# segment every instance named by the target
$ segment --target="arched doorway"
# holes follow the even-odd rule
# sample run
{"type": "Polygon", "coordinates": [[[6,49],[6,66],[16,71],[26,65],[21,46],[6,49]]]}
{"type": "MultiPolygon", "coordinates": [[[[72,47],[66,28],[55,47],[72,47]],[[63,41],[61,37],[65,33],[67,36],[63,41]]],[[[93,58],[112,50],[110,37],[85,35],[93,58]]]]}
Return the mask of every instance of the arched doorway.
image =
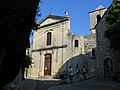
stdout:
{"type": "Polygon", "coordinates": [[[52,56],[51,54],[45,54],[44,67],[44,75],[51,75],[51,68],[52,56]]]}
{"type": "Polygon", "coordinates": [[[108,78],[112,77],[113,71],[113,64],[112,59],[108,58],[104,60],[104,77],[107,78],[108,78]]]}

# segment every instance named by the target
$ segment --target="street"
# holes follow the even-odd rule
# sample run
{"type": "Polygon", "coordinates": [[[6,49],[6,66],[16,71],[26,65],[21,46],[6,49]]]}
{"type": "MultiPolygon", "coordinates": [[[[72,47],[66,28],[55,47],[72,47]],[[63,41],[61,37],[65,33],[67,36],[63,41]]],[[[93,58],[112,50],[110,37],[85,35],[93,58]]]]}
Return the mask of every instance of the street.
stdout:
{"type": "Polygon", "coordinates": [[[71,84],[67,85],[63,85],[49,88],[48,90],[120,90],[120,82],[118,83],[112,80],[105,80],[93,78],[93,79],[86,80],[71,84]]]}
{"type": "MultiPolygon", "coordinates": [[[[94,78],[93,78],[86,80],[81,81],[72,83],[73,84],[68,84],[60,85],[59,82],[61,81],[57,80],[25,80],[16,86],[18,87],[15,89],[13,90],[18,90],[17,88],[20,88],[18,89],[21,90],[120,90],[120,82],[116,82],[110,79],[97,79],[96,77],[94,78]]],[[[12,90],[14,89],[9,89],[12,90]]]]}

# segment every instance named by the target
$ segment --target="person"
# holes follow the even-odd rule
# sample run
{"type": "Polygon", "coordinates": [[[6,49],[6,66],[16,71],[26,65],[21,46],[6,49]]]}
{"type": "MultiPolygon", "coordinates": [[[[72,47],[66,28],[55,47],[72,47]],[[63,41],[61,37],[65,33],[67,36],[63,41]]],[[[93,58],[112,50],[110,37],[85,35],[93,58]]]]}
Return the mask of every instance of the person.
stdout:
{"type": "Polygon", "coordinates": [[[70,81],[71,79],[71,84],[73,81],[73,69],[70,65],[69,67],[69,71],[68,69],[69,77],[70,81]]]}
{"type": "Polygon", "coordinates": [[[86,74],[87,70],[84,64],[82,71],[83,73],[83,78],[86,79],[86,74]]]}
{"type": "Polygon", "coordinates": [[[78,64],[76,67],[76,72],[77,78],[79,78],[80,72],[78,68],[78,64]]]}
{"type": "Polygon", "coordinates": [[[82,76],[81,72],[78,67],[78,65],[77,63],[76,70],[77,79],[82,80],[83,80],[83,76],[82,76]]]}

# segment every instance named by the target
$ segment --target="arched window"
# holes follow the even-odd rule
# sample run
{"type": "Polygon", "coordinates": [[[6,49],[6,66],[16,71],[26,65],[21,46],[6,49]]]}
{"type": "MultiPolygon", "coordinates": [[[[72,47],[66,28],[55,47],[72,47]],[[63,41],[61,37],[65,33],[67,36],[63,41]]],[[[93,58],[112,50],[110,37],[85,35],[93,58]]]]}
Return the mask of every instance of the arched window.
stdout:
{"type": "Polygon", "coordinates": [[[47,40],[46,44],[49,45],[51,45],[51,32],[48,32],[47,35],[47,40]]]}
{"type": "Polygon", "coordinates": [[[97,17],[97,24],[101,19],[101,15],[98,14],[97,17]]]}
{"type": "Polygon", "coordinates": [[[78,40],[75,40],[75,47],[78,47],[78,40]]]}

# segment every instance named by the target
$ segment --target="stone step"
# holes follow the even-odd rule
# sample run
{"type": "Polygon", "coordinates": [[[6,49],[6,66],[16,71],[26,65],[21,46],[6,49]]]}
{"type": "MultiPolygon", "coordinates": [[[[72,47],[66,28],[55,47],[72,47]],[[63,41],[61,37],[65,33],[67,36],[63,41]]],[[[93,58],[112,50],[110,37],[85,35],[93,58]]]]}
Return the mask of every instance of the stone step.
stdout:
{"type": "Polygon", "coordinates": [[[49,75],[44,75],[46,76],[41,76],[37,78],[39,79],[53,79],[53,77],[49,75]]]}

